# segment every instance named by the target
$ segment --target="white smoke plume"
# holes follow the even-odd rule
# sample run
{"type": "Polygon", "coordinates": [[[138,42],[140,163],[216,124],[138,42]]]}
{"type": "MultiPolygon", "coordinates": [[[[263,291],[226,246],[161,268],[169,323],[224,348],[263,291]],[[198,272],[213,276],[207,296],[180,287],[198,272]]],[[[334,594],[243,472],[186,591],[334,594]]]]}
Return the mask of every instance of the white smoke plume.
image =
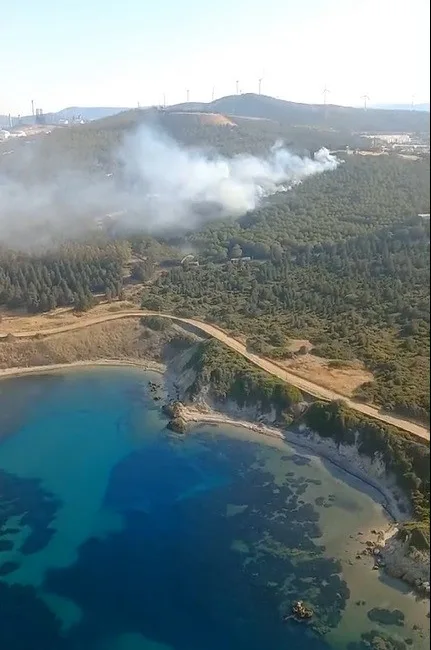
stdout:
{"type": "Polygon", "coordinates": [[[239,155],[229,158],[209,154],[200,149],[186,149],[165,135],[145,127],[126,141],[121,156],[130,176],[137,176],[146,188],[156,207],[158,202],[163,211],[157,217],[163,222],[176,221],[179,214],[192,210],[195,205],[217,204],[223,213],[237,216],[257,207],[263,198],[280,191],[284,191],[308,177],[325,171],[334,170],[341,162],[326,149],[321,149],[311,158],[292,154],[279,143],[274,146],[266,159],[245,155],[239,155]]]}
{"type": "MultiPolygon", "coordinates": [[[[66,163],[60,163],[50,174],[49,181],[23,181],[18,173],[11,177],[0,172],[0,243],[10,245],[27,237],[27,244],[49,242],[52,238],[76,235],[94,227],[95,220],[109,213],[115,213],[120,226],[152,232],[190,228],[208,218],[219,216],[238,216],[257,207],[264,198],[277,192],[286,190],[310,176],[335,169],[341,162],[324,148],[317,152],[314,157],[293,155],[280,144],[275,145],[266,159],[240,154],[230,159],[202,149],[184,147],[165,134],[149,126],[142,126],[137,132],[126,137],[114,160],[121,173],[88,175],[80,171],[68,169],[66,163]]],[[[32,165],[38,165],[37,146],[34,153],[29,153],[29,148],[21,147],[21,151],[11,155],[22,156],[22,178],[32,165]]]]}

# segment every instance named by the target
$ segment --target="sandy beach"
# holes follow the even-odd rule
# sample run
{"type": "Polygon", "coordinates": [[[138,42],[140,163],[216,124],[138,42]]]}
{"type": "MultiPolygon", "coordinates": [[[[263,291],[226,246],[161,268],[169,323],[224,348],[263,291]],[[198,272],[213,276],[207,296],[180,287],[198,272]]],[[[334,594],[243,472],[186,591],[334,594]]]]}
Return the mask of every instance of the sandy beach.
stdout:
{"type": "Polygon", "coordinates": [[[129,360],[102,359],[96,360],[79,361],[67,363],[40,365],[42,366],[15,367],[0,369],[0,380],[9,378],[35,374],[37,375],[58,370],[62,370],[98,366],[117,366],[134,367],[149,371],[164,373],[166,368],[163,364],[147,360],[129,360]]]}

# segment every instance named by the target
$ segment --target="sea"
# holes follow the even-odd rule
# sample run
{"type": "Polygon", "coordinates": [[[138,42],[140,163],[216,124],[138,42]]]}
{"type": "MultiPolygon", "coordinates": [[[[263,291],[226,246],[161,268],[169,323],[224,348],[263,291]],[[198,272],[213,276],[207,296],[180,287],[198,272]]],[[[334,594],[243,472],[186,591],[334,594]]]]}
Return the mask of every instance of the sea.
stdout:
{"type": "Polygon", "coordinates": [[[10,378],[0,381],[0,649],[7,650],[362,650],[376,648],[401,650],[429,648],[429,603],[417,599],[404,584],[373,568],[373,558],[363,553],[375,530],[383,530],[391,523],[379,493],[344,471],[302,449],[239,427],[195,425],[185,436],[168,431],[161,406],[166,396],[162,376],[135,368],[98,366],[10,378]],[[309,622],[298,622],[288,617],[296,600],[303,600],[314,612],[309,622]]]}

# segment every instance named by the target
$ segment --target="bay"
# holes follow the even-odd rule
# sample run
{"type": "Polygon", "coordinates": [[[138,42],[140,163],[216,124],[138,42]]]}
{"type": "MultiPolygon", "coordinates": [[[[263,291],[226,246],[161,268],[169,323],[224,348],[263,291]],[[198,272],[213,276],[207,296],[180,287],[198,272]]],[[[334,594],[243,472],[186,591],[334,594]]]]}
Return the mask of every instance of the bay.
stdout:
{"type": "Polygon", "coordinates": [[[196,426],[185,438],[170,434],[148,381],[160,384],[155,396],[163,396],[162,377],[133,368],[103,368],[98,367],[15,378],[0,382],[0,646],[13,650],[87,650],[281,650],[370,649],[376,635],[386,640],[386,648],[426,648],[429,644],[428,604],[415,599],[404,585],[372,570],[368,558],[356,559],[370,530],[387,527],[388,521],[378,493],[303,450],[241,428],[226,426],[196,426]],[[297,598],[309,602],[315,613],[310,626],[281,620],[297,598]],[[384,623],[371,619],[376,610],[401,613],[384,623]]]}

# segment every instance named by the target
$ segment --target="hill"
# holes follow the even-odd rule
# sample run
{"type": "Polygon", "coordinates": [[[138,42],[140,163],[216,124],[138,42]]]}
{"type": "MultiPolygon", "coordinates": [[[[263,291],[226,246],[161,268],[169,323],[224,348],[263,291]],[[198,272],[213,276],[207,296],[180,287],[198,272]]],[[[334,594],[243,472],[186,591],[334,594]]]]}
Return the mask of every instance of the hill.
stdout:
{"type": "Polygon", "coordinates": [[[70,120],[77,116],[81,116],[84,120],[88,121],[97,120],[129,110],[131,108],[119,107],[71,107],[65,108],[55,113],[50,114],[53,118],[70,120]]]}
{"type": "Polygon", "coordinates": [[[209,103],[198,103],[182,104],[170,107],[169,111],[197,111],[221,113],[230,116],[238,116],[268,119],[297,126],[321,127],[358,132],[389,132],[393,131],[424,132],[429,132],[429,115],[422,111],[400,110],[388,110],[372,108],[368,109],[328,105],[297,103],[287,101],[267,96],[250,94],[223,97],[209,103]]]}
{"type": "MultiPolygon", "coordinates": [[[[65,120],[70,121],[77,119],[81,119],[85,121],[90,121],[102,119],[132,109],[125,107],[85,107],[76,106],[72,107],[68,107],[56,112],[52,112],[44,114],[44,123],[54,125],[60,123],[65,120]]],[[[19,121],[17,116],[12,116],[13,124],[19,123],[25,125],[36,124],[36,117],[32,115],[26,115],[20,116],[19,121]]],[[[9,126],[9,115],[0,115],[0,127],[5,127],[9,126]]]]}
{"type": "Polygon", "coordinates": [[[241,153],[249,153],[253,155],[265,155],[277,141],[284,141],[291,151],[314,151],[322,147],[341,149],[347,146],[354,147],[369,146],[361,137],[348,131],[325,128],[315,128],[305,125],[298,126],[265,118],[255,119],[248,117],[231,117],[216,111],[159,110],[153,109],[133,109],[86,123],[54,129],[47,137],[41,137],[32,143],[32,152],[37,154],[38,164],[31,167],[21,165],[19,153],[28,151],[28,143],[14,140],[14,155],[0,156],[0,170],[24,177],[45,177],[62,169],[92,170],[96,172],[116,173],[115,152],[124,140],[125,133],[132,131],[142,124],[150,124],[158,127],[183,144],[217,151],[226,157],[241,153]]]}
{"type": "MultiPolygon", "coordinates": [[[[296,103],[268,96],[249,93],[223,97],[208,103],[202,102],[183,103],[167,107],[164,112],[177,114],[192,113],[207,115],[223,115],[228,117],[253,118],[270,120],[292,127],[310,127],[355,132],[429,132],[429,103],[417,104],[413,112],[408,104],[376,105],[368,109],[331,105],[296,103]]],[[[92,107],[72,106],[58,111],[45,114],[45,121],[56,124],[63,120],[71,120],[79,116],[85,121],[97,121],[127,113],[128,117],[123,115],[119,120],[125,122],[132,114],[141,115],[154,112],[154,108],[146,108],[138,110],[125,107],[92,107]]],[[[20,117],[22,124],[31,124],[35,122],[35,117],[30,115],[20,117]]],[[[0,126],[9,126],[9,116],[0,114],[0,126]]],[[[209,122],[203,117],[204,122],[209,122]]]]}

